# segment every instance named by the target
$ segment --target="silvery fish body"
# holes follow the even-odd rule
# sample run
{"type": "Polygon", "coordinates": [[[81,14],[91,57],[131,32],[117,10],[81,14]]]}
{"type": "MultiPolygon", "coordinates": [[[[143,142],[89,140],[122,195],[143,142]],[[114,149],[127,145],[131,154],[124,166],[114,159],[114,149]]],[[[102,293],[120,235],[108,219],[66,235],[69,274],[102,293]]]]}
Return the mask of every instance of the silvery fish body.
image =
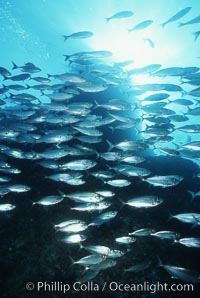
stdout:
{"type": "Polygon", "coordinates": [[[151,177],[144,179],[143,180],[154,186],[167,187],[171,187],[176,185],[180,183],[183,179],[183,177],[176,175],[167,175],[165,176],[157,176],[151,177]]]}
{"type": "Polygon", "coordinates": [[[0,212],[3,212],[10,211],[16,208],[16,206],[12,204],[4,203],[6,204],[0,204],[0,212]]]}
{"type": "Polygon", "coordinates": [[[47,206],[54,205],[63,201],[64,197],[60,196],[50,195],[51,196],[47,196],[33,203],[33,205],[37,205],[35,204],[40,205],[47,206]]]}
{"type": "Polygon", "coordinates": [[[126,204],[132,207],[139,208],[147,208],[156,206],[162,203],[163,201],[163,199],[159,197],[151,195],[147,196],[143,196],[137,197],[130,199],[126,202],[123,204],[126,204]]]}
{"type": "Polygon", "coordinates": [[[178,240],[174,241],[177,242],[187,247],[191,247],[200,248],[200,238],[194,237],[190,237],[186,238],[182,238],[178,240]]]}

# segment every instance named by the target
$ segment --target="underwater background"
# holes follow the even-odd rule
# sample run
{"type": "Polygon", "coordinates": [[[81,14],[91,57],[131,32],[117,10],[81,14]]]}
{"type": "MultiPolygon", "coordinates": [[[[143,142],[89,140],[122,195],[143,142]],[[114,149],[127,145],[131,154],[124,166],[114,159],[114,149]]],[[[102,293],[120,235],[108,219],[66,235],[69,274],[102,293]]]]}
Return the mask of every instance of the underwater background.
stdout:
{"type": "Polygon", "coordinates": [[[1,297],[57,297],[78,295],[82,297],[151,297],[198,297],[200,289],[200,227],[200,172],[199,168],[200,148],[200,105],[200,56],[199,52],[200,34],[200,2],[193,0],[154,0],[150,1],[112,0],[26,0],[0,1],[0,34],[1,40],[0,85],[0,281],[1,297]],[[113,282],[124,285],[149,284],[193,284],[193,291],[152,291],[110,290],[109,285],[113,282]],[[73,288],[75,282],[86,284],[92,282],[101,288],[97,291],[88,289],[79,291],[73,288]],[[66,293],[53,287],[57,283],[70,284],[70,290],[66,293]],[[37,282],[49,283],[53,288],[37,291],[37,282]],[[34,290],[27,289],[28,282],[33,283],[34,290]],[[92,256],[90,261],[81,258],[92,256]]]}

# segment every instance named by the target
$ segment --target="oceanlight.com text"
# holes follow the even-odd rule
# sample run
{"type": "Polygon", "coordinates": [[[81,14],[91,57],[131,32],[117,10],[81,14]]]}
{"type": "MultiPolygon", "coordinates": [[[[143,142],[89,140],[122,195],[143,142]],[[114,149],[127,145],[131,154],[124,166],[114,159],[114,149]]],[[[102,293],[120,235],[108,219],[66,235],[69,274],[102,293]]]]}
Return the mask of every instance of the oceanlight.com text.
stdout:
{"type": "Polygon", "coordinates": [[[106,291],[117,292],[148,292],[152,293],[161,292],[194,292],[194,284],[171,284],[156,282],[158,283],[153,283],[145,282],[136,284],[134,283],[121,283],[114,281],[110,282],[106,282],[102,284],[100,284],[93,282],[82,283],[80,282],[76,282],[72,284],[57,281],[53,282],[39,281],[34,283],[29,281],[26,285],[26,289],[29,291],[46,292],[59,292],[66,293],[71,291],[82,292],[102,292],[106,291]]]}

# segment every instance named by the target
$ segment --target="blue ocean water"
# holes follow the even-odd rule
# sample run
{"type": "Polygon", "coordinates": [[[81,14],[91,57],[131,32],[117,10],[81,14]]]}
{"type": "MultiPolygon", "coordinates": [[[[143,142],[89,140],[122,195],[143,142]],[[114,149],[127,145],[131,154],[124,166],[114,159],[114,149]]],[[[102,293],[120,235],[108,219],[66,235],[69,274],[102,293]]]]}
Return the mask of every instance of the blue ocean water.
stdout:
{"type": "MultiPolygon", "coordinates": [[[[31,281],[34,285],[33,297],[42,297],[47,294],[56,297],[64,294],[53,287],[45,293],[44,288],[37,290],[38,281],[46,282],[52,285],[56,282],[70,284],[69,298],[78,295],[73,283],[94,281],[101,289],[105,282],[109,285],[113,282],[131,285],[147,282],[151,284],[161,283],[174,284],[194,283],[194,292],[175,291],[176,297],[186,297],[198,294],[199,256],[199,160],[200,156],[199,137],[199,72],[200,67],[199,42],[200,20],[179,27],[179,23],[185,23],[199,16],[200,1],[172,0],[133,1],[129,0],[75,0],[27,0],[6,1],[0,0],[1,65],[14,75],[23,74],[23,69],[13,69],[12,61],[22,68],[30,62],[42,70],[31,75],[32,79],[13,81],[3,74],[0,78],[1,86],[0,136],[1,140],[1,173],[10,179],[6,184],[1,183],[1,204],[13,204],[14,210],[1,212],[0,278],[3,297],[30,297],[26,284],[31,281]],[[62,238],[74,234],[57,231],[54,225],[66,220],[77,219],[88,225],[106,211],[117,211],[116,217],[107,222],[88,227],[79,233],[86,239],[77,243],[66,243],[62,238]],[[97,195],[100,190],[112,191],[116,195],[112,198],[103,197],[110,206],[99,211],[82,212],[74,210],[80,202],[64,197],[74,192],[92,192],[97,195]],[[87,268],[73,263],[81,258],[92,254],[83,247],[89,245],[107,246],[114,255],[116,249],[122,256],[113,258],[104,253],[103,271],[99,266],[87,268]],[[156,238],[152,236],[137,237],[135,242],[127,245],[117,244],[115,238],[128,237],[129,233],[141,229],[160,231],[172,231],[180,234],[176,241],[156,238]],[[155,196],[164,199],[161,204],[152,208],[136,208],[126,205],[129,199],[142,196],[155,196]],[[46,89],[41,92],[31,87],[37,83],[32,78],[39,76],[47,78],[47,74],[51,80],[50,84],[62,84],[60,89],[46,89]],[[169,114],[165,114],[162,108],[157,111],[160,100],[145,103],[144,98],[161,93],[169,94],[170,101],[165,100],[169,114]],[[148,181],[149,177],[172,175],[181,180],[167,187],[162,180],[160,187],[148,181]],[[64,166],[67,162],[84,160],[93,161],[96,166],[83,169],[64,166]],[[32,204],[47,196],[58,196],[63,202],[52,204],[32,204]],[[94,33],[90,38],[68,38],[65,42],[63,35],[69,36],[82,30],[94,33]],[[162,24],[186,7],[192,7],[181,19],[170,21],[163,28],[162,24]],[[195,237],[198,247],[189,247],[176,242],[180,239],[195,237]],[[87,84],[73,82],[74,78],[59,80],[58,75],[71,73],[77,75],[76,79],[85,79],[87,84]],[[188,270],[182,279],[178,270],[173,274],[166,269],[165,264],[188,270]],[[130,185],[118,188],[107,182],[112,179],[129,181],[130,185]],[[173,215],[191,213],[190,224],[176,220],[173,215]],[[130,272],[125,270],[146,260],[148,266],[140,271],[130,272]],[[137,143],[137,149],[122,149],[116,144],[128,141],[137,143]],[[94,176],[94,172],[109,170],[114,177],[100,179],[94,176]],[[142,163],[124,163],[123,158],[133,156],[145,158],[142,163]],[[106,19],[124,11],[132,11],[133,15],[126,18],[113,17],[107,23],[106,19]],[[152,24],[140,30],[129,30],[146,20],[153,20],[152,24]],[[170,119],[174,114],[189,117],[185,123],[170,119]],[[59,173],[72,175],[70,182],[66,183],[67,178],[48,178],[59,173]],[[9,89],[10,84],[19,84],[28,88],[21,91],[9,89]],[[74,94],[71,99],[49,98],[70,93],[74,94]],[[53,155],[42,157],[49,150],[55,150],[54,154],[64,154],[61,158],[53,155]],[[173,103],[176,99],[192,101],[192,105],[173,103]],[[100,92],[83,90],[88,87],[107,88],[100,92]],[[20,93],[27,93],[39,99],[36,103],[20,93]],[[108,152],[117,152],[117,159],[108,160],[108,152]],[[16,175],[6,170],[11,168],[20,169],[16,175]],[[161,75],[155,72],[167,68],[167,74],[161,75]],[[98,132],[102,133],[100,142],[94,141],[98,132]],[[100,57],[94,55],[98,51],[107,51],[100,57]],[[26,192],[20,185],[28,185],[31,189],[26,192]],[[35,114],[23,118],[23,111],[35,114]],[[151,71],[144,70],[159,64],[158,68],[151,71]],[[86,141],[78,137],[88,137],[88,133],[92,139],[86,141]],[[103,118],[109,122],[97,126],[103,118]],[[50,135],[59,140],[44,139],[50,135]],[[133,61],[124,66],[118,66],[127,61],[133,61]],[[197,81],[191,83],[190,75],[194,77],[197,81]],[[147,105],[154,103],[156,111],[147,105]],[[161,84],[162,88],[156,88],[153,84],[161,84]],[[117,127],[125,123],[132,126],[117,127]],[[158,256],[164,264],[159,266],[158,256]],[[49,162],[48,167],[39,163],[49,162]],[[67,134],[71,139],[63,141],[67,134]],[[174,92],[174,87],[182,89],[174,92]],[[129,166],[139,167],[130,170],[129,166]],[[193,127],[179,129],[188,125],[193,127]],[[68,88],[73,89],[67,93],[68,88]]],[[[103,296],[121,297],[149,297],[151,292],[112,291],[108,286],[103,296]]],[[[78,293],[83,297],[102,296],[101,291],[88,290],[78,293]]],[[[158,290],[155,297],[175,297],[158,290]]]]}

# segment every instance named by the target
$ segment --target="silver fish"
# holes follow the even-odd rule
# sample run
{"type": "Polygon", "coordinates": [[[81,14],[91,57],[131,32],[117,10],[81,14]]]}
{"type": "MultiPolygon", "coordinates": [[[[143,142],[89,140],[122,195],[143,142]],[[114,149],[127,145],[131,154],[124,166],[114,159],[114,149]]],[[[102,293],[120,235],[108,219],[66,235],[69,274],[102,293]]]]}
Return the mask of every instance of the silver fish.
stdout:
{"type": "Polygon", "coordinates": [[[144,158],[140,156],[129,155],[131,156],[126,156],[121,158],[121,162],[122,161],[126,163],[135,164],[141,163],[145,161],[145,158],[144,158]]]}
{"type": "Polygon", "coordinates": [[[167,20],[166,22],[162,23],[162,27],[165,27],[167,24],[178,20],[184,16],[190,11],[192,7],[187,7],[183,9],[167,20]]]}
{"type": "Polygon", "coordinates": [[[97,129],[93,127],[88,127],[90,128],[86,127],[85,128],[83,127],[74,127],[74,128],[85,135],[99,137],[103,135],[103,133],[97,129]]]}
{"type": "Polygon", "coordinates": [[[88,227],[88,225],[84,222],[80,222],[78,223],[73,223],[63,227],[59,228],[58,229],[59,232],[72,233],[78,233],[83,231],[87,229],[88,227]]]}
{"type": "Polygon", "coordinates": [[[132,235],[136,237],[150,236],[154,231],[153,229],[145,228],[143,229],[137,230],[133,232],[129,233],[129,235],[132,235]]]}
{"type": "Polygon", "coordinates": [[[123,270],[126,272],[134,272],[136,273],[144,270],[148,268],[151,264],[151,260],[147,259],[145,260],[144,261],[140,263],[130,267],[126,269],[123,270]]]}
{"type": "Polygon", "coordinates": [[[156,47],[155,46],[155,44],[153,40],[149,38],[144,38],[146,39],[143,39],[145,43],[146,43],[152,48],[156,47]]]}
{"type": "Polygon", "coordinates": [[[176,243],[179,243],[185,246],[190,247],[200,248],[200,238],[190,237],[188,238],[182,238],[178,240],[175,240],[176,243]]]}
{"type": "Polygon", "coordinates": [[[6,183],[11,181],[11,178],[9,177],[4,176],[0,176],[0,183],[6,183]]]}
{"type": "Polygon", "coordinates": [[[83,246],[83,248],[90,252],[94,254],[107,255],[109,254],[110,250],[110,248],[105,246],[99,245],[86,245],[88,246],[83,246]]]}
{"type": "Polygon", "coordinates": [[[80,234],[71,234],[73,235],[65,236],[59,240],[65,243],[71,244],[75,243],[79,243],[86,240],[86,237],[80,234]]]}
{"type": "Polygon", "coordinates": [[[69,154],[66,150],[62,149],[64,150],[60,149],[48,149],[44,151],[40,153],[39,152],[39,157],[47,159],[52,159],[56,160],[64,157],[68,155],[69,154]]]}
{"type": "Polygon", "coordinates": [[[18,66],[12,61],[13,66],[12,69],[19,69],[23,72],[34,73],[40,72],[41,70],[40,68],[36,66],[32,63],[29,62],[22,66],[18,66]]]}
{"type": "Polygon", "coordinates": [[[63,35],[64,39],[64,41],[68,40],[69,38],[76,39],[83,39],[92,37],[94,35],[93,32],[87,31],[79,31],[81,32],[77,32],[70,35],[63,35]]]}
{"type": "Polygon", "coordinates": [[[108,184],[115,187],[125,187],[130,185],[131,183],[131,182],[125,179],[114,179],[112,180],[104,181],[104,183],[108,184]]]}
{"type": "Polygon", "coordinates": [[[121,237],[115,238],[115,241],[120,244],[130,244],[135,242],[136,240],[136,238],[127,236],[125,236],[121,237]]]}
{"type": "Polygon", "coordinates": [[[84,92],[92,93],[96,92],[94,93],[98,92],[102,92],[108,89],[108,86],[101,85],[97,85],[91,84],[90,85],[86,85],[78,86],[77,88],[84,92]]]}
{"type": "Polygon", "coordinates": [[[71,219],[73,220],[69,220],[59,223],[60,224],[55,224],[54,227],[57,228],[62,228],[69,225],[74,224],[80,223],[83,221],[76,219],[71,219]]]}
{"type": "Polygon", "coordinates": [[[180,127],[177,128],[177,129],[187,133],[199,133],[200,131],[200,125],[198,124],[190,124],[192,125],[187,125],[180,127]]]}
{"type": "Polygon", "coordinates": [[[47,206],[54,205],[63,201],[64,198],[62,196],[58,196],[52,195],[51,196],[47,196],[35,202],[33,202],[33,205],[37,204],[40,205],[47,206]]]}
{"type": "Polygon", "coordinates": [[[148,96],[143,99],[143,101],[160,101],[168,98],[169,96],[169,94],[165,93],[155,93],[157,94],[153,94],[148,96]]]}
{"type": "Polygon", "coordinates": [[[103,261],[103,259],[104,261],[106,257],[102,255],[94,254],[92,255],[90,255],[82,258],[77,261],[73,262],[73,264],[77,264],[82,265],[86,267],[96,264],[97,264],[103,261]]]}
{"type": "Polygon", "coordinates": [[[108,22],[113,19],[117,19],[128,18],[134,15],[135,14],[131,11],[121,11],[117,13],[116,13],[110,17],[107,17],[106,20],[108,22]]]}
{"type": "Polygon", "coordinates": [[[151,233],[151,237],[152,236],[162,239],[174,240],[180,237],[180,234],[172,231],[161,231],[157,232],[151,233]]]}
{"type": "Polygon", "coordinates": [[[180,221],[184,223],[189,223],[194,225],[192,226],[196,226],[200,225],[200,214],[198,213],[181,213],[183,214],[179,214],[172,216],[171,217],[171,218],[175,218],[180,221]]]}
{"type": "Polygon", "coordinates": [[[194,151],[200,151],[200,141],[193,141],[188,143],[187,143],[183,145],[177,145],[178,147],[188,149],[194,151]]]}
{"type": "Polygon", "coordinates": [[[6,204],[0,204],[0,212],[3,212],[10,211],[16,208],[16,206],[12,204],[4,203],[6,204]]]}
{"type": "Polygon", "coordinates": [[[118,212],[116,211],[107,211],[109,212],[102,213],[93,220],[92,221],[88,226],[99,226],[110,221],[114,218],[116,217],[118,212]]]}
{"type": "Polygon", "coordinates": [[[171,276],[173,278],[188,282],[197,283],[199,283],[200,282],[199,273],[194,272],[188,269],[181,267],[174,266],[170,265],[166,265],[160,264],[160,266],[164,268],[171,276]]]}
{"type": "Polygon", "coordinates": [[[108,171],[95,171],[97,172],[92,172],[91,175],[97,178],[105,180],[103,179],[107,180],[105,179],[110,179],[114,178],[116,174],[114,172],[108,171]]]}
{"type": "Polygon", "coordinates": [[[128,32],[139,30],[142,30],[146,28],[152,24],[153,22],[153,20],[147,20],[145,21],[144,21],[134,26],[133,28],[129,29],[128,28],[128,32]]]}
{"type": "Polygon", "coordinates": [[[56,173],[58,174],[49,175],[51,176],[47,176],[45,177],[54,181],[62,182],[67,183],[69,179],[78,178],[82,176],[80,175],[79,175],[76,177],[71,176],[71,174],[67,173],[56,173]]]}
{"type": "Polygon", "coordinates": [[[11,71],[9,71],[5,68],[4,67],[0,67],[0,74],[4,77],[8,77],[12,75],[10,72],[11,71]]]}
{"type": "Polygon", "coordinates": [[[30,78],[30,74],[29,73],[25,73],[23,74],[16,75],[14,76],[4,77],[4,80],[9,80],[7,79],[14,81],[25,81],[25,80],[30,78]]]}
{"type": "Polygon", "coordinates": [[[143,177],[143,180],[154,186],[159,186],[164,188],[165,187],[170,187],[175,186],[180,183],[183,179],[183,177],[176,175],[168,175],[164,176],[155,176],[144,179],[143,177]]]}
{"type": "Polygon", "coordinates": [[[109,202],[101,202],[97,203],[87,203],[78,205],[75,207],[70,208],[71,210],[84,211],[89,211],[89,212],[102,210],[106,209],[111,206],[111,203],[109,202]]]}
{"type": "Polygon", "coordinates": [[[99,190],[97,191],[96,192],[96,193],[104,197],[110,197],[108,198],[115,196],[115,193],[109,190],[99,190]]]}
{"type": "Polygon", "coordinates": [[[130,199],[122,204],[126,204],[132,207],[139,208],[147,208],[156,206],[162,203],[163,201],[163,199],[159,197],[151,195],[147,196],[141,196],[130,199]]]}
{"type": "Polygon", "coordinates": [[[18,193],[25,192],[31,190],[31,187],[30,187],[26,185],[18,184],[14,184],[16,185],[10,185],[5,187],[9,190],[9,191],[18,193]]]}
{"type": "Polygon", "coordinates": [[[187,115],[192,116],[200,116],[200,107],[198,107],[193,109],[192,110],[189,106],[188,109],[187,115]]]}
{"type": "Polygon", "coordinates": [[[109,149],[108,149],[109,151],[113,149],[111,148],[116,148],[121,150],[124,151],[139,151],[144,150],[148,148],[148,145],[146,143],[138,141],[123,141],[116,144],[112,144],[111,142],[107,140],[108,146],[109,144],[109,149]]]}
{"type": "Polygon", "coordinates": [[[66,197],[71,199],[77,202],[88,203],[96,203],[100,202],[104,200],[104,197],[101,195],[95,192],[91,192],[81,191],[77,192],[79,191],[65,195],[66,197]]]}
{"type": "Polygon", "coordinates": [[[119,152],[113,152],[109,151],[111,152],[107,152],[99,154],[101,158],[102,158],[108,161],[116,161],[122,158],[124,156],[119,152]]]}
{"type": "Polygon", "coordinates": [[[73,170],[78,171],[80,170],[81,171],[87,170],[92,168],[96,166],[97,163],[94,161],[86,159],[81,159],[83,160],[77,160],[65,163],[61,165],[60,164],[60,168],[64,170],[65,169],[73,170]]]}
{"type": "Polygon", "coordinates": [[[181,27],[186,25],[190,25],[198,23],[200,23],[200,16],[197,17],[187,22],[183,23],[179,23],[179,26],[177,27],[181,27]]]}

